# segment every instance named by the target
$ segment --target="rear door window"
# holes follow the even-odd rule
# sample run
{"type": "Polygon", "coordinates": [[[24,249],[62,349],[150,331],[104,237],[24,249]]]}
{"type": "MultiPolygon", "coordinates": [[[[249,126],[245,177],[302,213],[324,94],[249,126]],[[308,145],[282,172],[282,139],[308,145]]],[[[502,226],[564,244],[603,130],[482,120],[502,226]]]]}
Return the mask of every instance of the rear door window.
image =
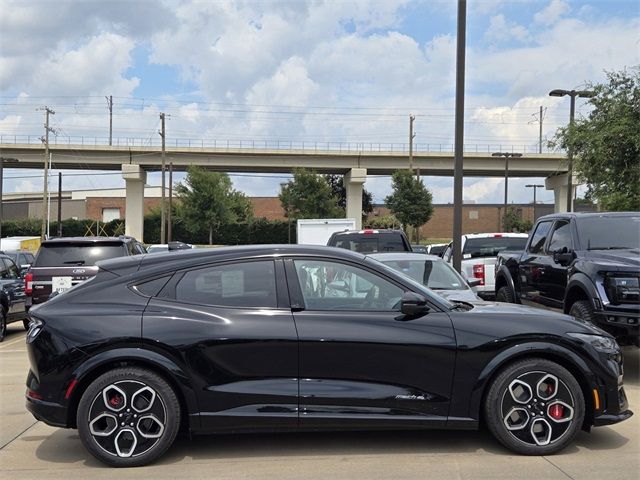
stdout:
{"type": "Polygon", "coordinates": [[[42,244],[35,260],[35,267],[85,266],[92,266],[98,261],[125,256],[126,252],[122,242],[101,242],[97,243],[77,242],[54,242],[56,243],[42,244]]]}
{"type": "Polygon", "coordinates": [[[229,307],[276,308],[277,304],[275,269],[274,262],[269,260],[229,264],[212,266],[186,272],[177,284],[175,290],[175,299],[181,302],[195,304],[229,307]]]}

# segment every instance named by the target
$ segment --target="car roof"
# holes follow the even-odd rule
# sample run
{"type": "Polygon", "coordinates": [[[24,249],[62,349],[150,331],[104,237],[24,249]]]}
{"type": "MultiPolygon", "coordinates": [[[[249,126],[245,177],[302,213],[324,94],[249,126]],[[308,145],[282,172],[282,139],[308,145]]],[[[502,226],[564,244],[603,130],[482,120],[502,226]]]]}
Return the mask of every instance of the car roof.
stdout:
{"type": "Polygon", "coordinates": [[[109,242],[128,242],[133,240],[133,237],[121,236],[117,237],[99,236],[88,236],[86,237],[61,237],[49,239],[42,242],[41,245],[44,245],[60,243],[67,243],[71,242],[76,243],[96,243],[108,241],[109,242]]]}
{"type": "Polygon", "coordinates": [[[549,220],[559,218],[567,218],[571,217],[576,218],[583,218],[606,217],[613,217],[640,216],[640,212],[626,211],[628,212],[572,212],[554,213],[539,217],[537,221],[544,220],[549,220]]]}
{"type": "Polygon", "coordinates": [[[475,238],[487,238],[495,237],[518,238],[524,238],[528,237],[528,233],[501,232],[494,232],[492,233],[481,233],[467,234],[463,235],[468,239],[475,238]]]}
{"type": "Polygon", "coordinates": [[[157,253],[122,257],[101,261],[97,263],[100,268],[111,271],[118,270],[128,273],[144,268],[151,268],[160,264],[164,266],[175,262],[181,268],[213,260],[229,260],[263,256],[304,255],[329,255],[334,258],[361,262],[366,258],[362,254],[345,249],[315,245],[279,244],[273,245],[251,245],[190,249],[161,252],[157,253]]]}
{"type": "Polygon", "coordinates": [[[406,252],[392,252],[388,253],[375,253],[369,254],[366,256],[382,262],[387,261],[403,261],[418,260],[425,261],[423,260],[436,261],[443,261],[441,257],[435,255],[418,253],[406,252]]]}
{"type": "Polygon", "coordinates": [[[359,230],[347,230],[333,233],[333,235],[351,234],[404,234],[403,230],[393,229],[363,229],[359,230]]]}

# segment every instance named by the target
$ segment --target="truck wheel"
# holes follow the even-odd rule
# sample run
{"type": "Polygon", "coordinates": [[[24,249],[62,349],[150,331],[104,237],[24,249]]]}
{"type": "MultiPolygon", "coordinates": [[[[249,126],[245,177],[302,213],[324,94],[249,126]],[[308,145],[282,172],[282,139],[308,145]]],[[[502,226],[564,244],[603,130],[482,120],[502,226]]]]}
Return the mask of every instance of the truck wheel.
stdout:
{"type": "Polygon", "coordinates": [[[575,302],[574,302],[570,309],[569,314],[570,315],[589,323],[595,324],[596,322],[594,311],[589,301],[585,300],[580,300],[575,302]]]}
{"type": "Polygon", "coordinates": [[[84,445],[93,455],[106,464],[119,467],[129,467],[145,465],[160,457],[172,444],[178,431],[180,422],[180,406],[174,390],[163,378],[148,370],[136,367],[123,367],[106,372],[91,383],[81,398],[77,413],[77,422],[80,439],[84,445]]]}
{"type": "Polygon", "coordinates": [[[530,358],[509,365],[491,382],[483,407],[485,420],[490,431],[505,447],[517,453],[527,455],[547,455],[559,452],[571,442],[582,425],[585,412],[585,404],[583,395],[578,383],[571,373],[557,363],[539,358],[530,358]]]}
{"type": "Polygon", "coordinates": [[[497,291],[496,296],[496,302],[511,303],[515,303],[515,299],[511,290],[508,286],[503,286],[497,291]]]}

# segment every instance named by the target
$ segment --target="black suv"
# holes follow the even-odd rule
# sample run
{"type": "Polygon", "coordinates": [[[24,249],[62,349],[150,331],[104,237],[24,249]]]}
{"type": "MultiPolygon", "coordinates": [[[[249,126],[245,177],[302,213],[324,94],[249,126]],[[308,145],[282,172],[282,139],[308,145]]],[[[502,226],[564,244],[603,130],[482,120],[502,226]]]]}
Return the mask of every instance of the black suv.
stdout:
{"type": "Polygon", "coordinates": [[[26,318],[24,286],[24,281],[18,268],[11,258],[7,255],[0,254],[0,342],[4,340],[7,324],[23,320],[25,328],[29,325],[26,318]]]}
{"type": "Polygon", "coordinates": [[[402,230],[381,229],[366,229],[362,230],[358,230],[338,232],[333,233],[328,241],[327,246],[342,248],[361,253],[390,252],[399,252],[406,251],[411,252],[412,248],[405,234],[402,230]]]}
{"type": "Polygon", "coordinates": [[[79,237],[57,238],[42,242],[32,266],[25,276],[25,292],[27,296],[26,306],[27,310],[33,305],[46,301],[53,292],[60,293],[94,276],[97,272],[96,262],[103,260],[146,253],[144,246],[133,238],[126,236],[118,237],[79,237]]]}
{"type": "Polygon", "coordinates": [[[640,212],[620,212],[616,213],[562,213],[541,217],[535,225],[524,252],[520,253],[506,252],[499,255],[496,267],[496,300],[534,305],[560,310],[573,316],[596,324],[625,342],[639,345],[640,301],[640,212]]]}

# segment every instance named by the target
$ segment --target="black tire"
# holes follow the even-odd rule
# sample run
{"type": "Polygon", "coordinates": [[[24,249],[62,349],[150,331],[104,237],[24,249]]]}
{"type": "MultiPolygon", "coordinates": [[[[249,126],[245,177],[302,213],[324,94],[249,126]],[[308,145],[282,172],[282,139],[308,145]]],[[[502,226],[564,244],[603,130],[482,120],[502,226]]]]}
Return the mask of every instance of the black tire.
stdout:
{"type": "Polygon", "coordinates": [[[558,364],[547,360],[534,358],[518,361],[505,367],[490,384],[483,406],[485,420],[490,431],[508,449],[520,454],[529,455],[549,455],[559,452],[571,442],[582,425],[585,412],[585,403],[582,391],[577,381],[570,372],[558,364]],[[524,388],[524,384],[529,385],[529,392],[524,388]],[[531,398],[526,401],[528,394],[531,398]],[[543,392],[549,396],[544,397],[543,392]]]}
{"type": "Polygon", "coordinates": [[[498,289],[496,296],[496,301],[506,303],[515,303],[515,299],[512,290],[507,286],[503,286],[498,289]]]}
{"type": "Polygon", "coordinates": [[[28,319],[24,319],[23,321],[23,325],[24,329],[28,331],[29,329],[30,320],[28,319]]]}
{"type": "Polygon", "coordinates": [[[568,314],[582,320],[594,324],[596,323],[596,320],[593,308],[588,300],[578,300],[572,304],[568,314]]]}
{"type": "Polygon", "coordinates": [[[77,421],[79,435],[84,445],[96,458],[109,465],[119,467],[134,467],[148,464],[160,457],[172,444],[179,430],[181,414],[179,402],[173,389],[163,378],[148,370],[136,367],[117,368],[104,374],[91,383],[83,394],[78,406],[77,421]]]}
{"type": "Polygon", "coordinates": [[[7,328],[7,313],[4,307],[0,307],[0,342],[1,342],[5,339],[7,328]]]}

